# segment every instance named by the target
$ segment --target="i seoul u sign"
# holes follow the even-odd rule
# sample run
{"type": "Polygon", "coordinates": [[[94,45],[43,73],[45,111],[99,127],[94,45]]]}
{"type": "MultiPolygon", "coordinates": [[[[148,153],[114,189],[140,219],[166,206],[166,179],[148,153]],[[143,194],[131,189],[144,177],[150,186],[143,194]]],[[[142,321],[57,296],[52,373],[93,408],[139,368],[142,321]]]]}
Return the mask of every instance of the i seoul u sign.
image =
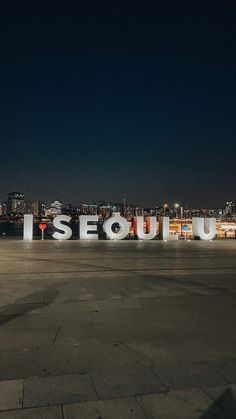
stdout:
{"type": "MultiPolygon", "coordinates": [[[[129,234],[129,222],[117,212],[113,214],[110,218],[104,221],[103,226],[103,231],[107,240],[124,240],[129,234]],[[118,228],[114,228],[114,225],[119,226],[118,228]]],[[[216,234],[216,218],[193,218],[192,223],[193,237],[203,240],[212,240],[216,234]]],[[[79,218],[79,231],[78,240],[98,240],[97,224],[99,219],[97,215],[81,215],[79,218]]],[[[138,216],[134,218],[134,235],[140,240],[154,240],[157,236],[156,221],[156,217],[148,217],[148,231],[144,231],[144,216],[138,216]]],[[[52,238],[58,240],[69,240],[72,236],[72,230],[70,226],[71,217],[67,215],[58,215],[53,219],[53,224],[56,231],[52,234],[52,238]]],[[[170,240],[174,237],[169,234],[169,217],[159,217],[159,228],[158,237],[163,240],[170,240]]],[[[23,239],[29,241],[33,239],[33,215],[27,213],[24,217],[23,239]]],[[[42,232],[45,228],[45,223],[42,227],[42,232]]]]}

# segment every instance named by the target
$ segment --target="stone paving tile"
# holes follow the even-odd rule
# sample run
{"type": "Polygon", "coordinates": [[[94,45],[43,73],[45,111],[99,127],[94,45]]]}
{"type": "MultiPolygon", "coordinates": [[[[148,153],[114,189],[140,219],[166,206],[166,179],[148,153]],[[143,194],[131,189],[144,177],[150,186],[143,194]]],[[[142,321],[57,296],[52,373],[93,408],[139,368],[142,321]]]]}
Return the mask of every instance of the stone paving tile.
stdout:
{"type": "MultiPolygon", "coordinates": [[[[183,373],[178,377],[183,385],[194,383],[201,384],[208,374],[204,385],[215,385],[216,373],[231,383],[235,379],[234,365],[226,362],[226,358],[235,358],[236,335],[233,299],[236,289],[235,275],[236,269],[235,257],[236,241],[227,241],[208,243],[121,242],[113,243],[109,241],[96,243],[44,241],[27,244],[21,240],[0,242],[0,258],[3,262],[0,274],[0,321],[2,325],[0,335],[0,379],[41,375],[45,377],[35,377],[36,383],[28,387],[28,397],[40,402],[61,403],[64,397],[66,403],[80,402],[84,388],[86,394],[97,399],[95,388],[91,381],[79,385],[65,382],[70,378],[46,376],[71,374],[92,371],[102,394],[110,391],[108,398],[116,398],[123,394],[131,395],[162,391],[158,378],[147,366],[152,363],[156,369],[157,374],[170,363],[205,361],[212,369],[191,370],[191,379],[183,373]],[[129,342],[128,346],[113,347],[112,343],[129,342]],[[53,347],[52,345],[59,326],[63,326],[53,347]],[[140,298],[144,308],[137,307],[136,298],[140,298]],[[62,305],[62,301],[75,302],[71,305],[62,305]],[[17,318],[6,318],[9,314],[21,316],[17,318]],[[171,308],[166,309],[167,298],[171,308]],[[151,298],[159,297],[155,303],[151,298]],[[9,306],[9,301],[17,304],[9,306]],[[102,345],[101,341],[111,343],[102,345]]],[[[171,370],[169,378],[174,386],[176,371],[171,370]]],[[[14,411],[18,415],[30,409],[14,411]]]]}
{"type": "MultiPolygon", "coordinates": [[[[86,263],[83,263],[79,260],[73,260],[73,262],[69,263],[63,260],[55,260],[56,264],[51,264],[50,261],[45,261],[41,260],[41,261],[34,260],[34,261],[30,267],[29,263],[26,258],[23,260],[14,260],[13,263],[8,263],[10,262],[5,260],[1,261],[1,272],[4,274],[15,274],[16,271],[22,274],[26,273],[30,273],[39,272],[49,274],[49,273],[66,272],[80,271],[81,272],[88,270],[88,269],[96,271],[96,266],[92,267],[86,263]]],[[[110,269],[108,265],[106,269],[110,269]]]]}
{"type": "Polygon", "coordinates": [[[223,387],[221,386],[204,388],[204,391],[218,404],[229,414],[230,414],[232,418],[236,419],[236,385],[230,385],[223,387]]]}
{"type": "Polygon", "coordinates": [[[212,365],[212,368],[218,373],[223,376],[228,383],[236,384],[236,359],[227,359],[222,362],[218,362],[217,364],[212,365]]]}
{"type": "Polygon", "coordinates": [[[183,359],[187,362],[203,362],[212,360],[213,361],[223,361],[227,358],[231,358],[235,357],[236,335],[211,336],[200,336],[174,337],[169,334],[169,337],[160,336],[159,339],[138,341],[134,342],[127,342],[127,346],[132,348],[139,353],[147,357],[153,365],[159,365],[169,363],[181,363],[183,359]]]}
{"type": "Polygon", "coordinates": [[[119,298],[121,299],[97,300],[83,301],[79,301],[73,302],[75,301],[64,303],[66,302],[54,302],[48,305],[43,305],[39,308],[34,309],[28,314],[34,314],[59,313],[67,315],[72,313],[74,317],[78,315],[82,312],[93,311],[107,311],[112,310],[135,309],[142,309],[142,305],[140,303],[137,299],[123,299],[119,298]]]}
{"type": "MultiPolygon", "coordinates": [[[[186,305],[183,305],[165,308],[159,307],[144,309],[144,317],[146,317],[146,313],[152,314],[158,324],[170,329],[174,326],[179,333],[187,335],[193,334],[198,335],[233,334],[235,333],[235,305],[225,303],[225,305],[219,309],[217,304],[209,305],[205,310],[200,303],[198,307],[190,307],[186,305]]],[[[236,298],[235,303],[236,305],[236,298]]]]}
{"type": "MultiPolygon", "coordinates": [[[[144,313],[144,310],[123,310],[119,311],[114,310],[109,312],[109,317],[106,312],[94,313],[82,313],[77,320],[72,320],[67,324],[60,322],[62,325],[59,335],[55,343],[56,345],[80,343],[94,341],[120,341],[122,342],[127,341],[155,339],[161,336],[185,336],[186,334],[182,329],[182,327],[176,328],[176,325],[169,319],[165,322],[157,321],[153,313],[149,312],[144,313]]],[[[27,316],[31,318],[34,316],[27,316]]],[[[39,319],[35,321],[41,321],[39,319]]]]}
{"type": "Polygon", "coordinates": [[[80,375],[69,375],[49,377],[34,377],[25,379],[24,386],[24,393],[23,406],[27,407],[46,406],[67,403],[71,403],[83,401],[97,400],[98,398],[90,377],[88,374],[82,374],[80,375]]]}
{"type": "Polygon", "coordinates": [[[139,394],[154,393],[160,392],[166,389],[159,379],[154,375],[150,368],[146,367],[122,367],[122,368],[102,370],[96,373],[92,373],[92,378],[96,388],[99,398],[103,399],[118,398],[132,396],[139,394]]]}
{"type": "MultiPolygon", "coordinates": [[[[201,266],[199,266],[199,259],[190,255],[187,258],[182,256],[183,257],[168,257],[170,258],[164,257],[148,258],[148,265],[145,266],[146,270],[164,270],[169,269],[167,270],[176,269],[174,270],[183,269],[198,269],[221,268],[222,266],[222,259],[215,257],[211,267],[209,258],[201,258],[201,266]]],[[[117,269],[117,260],[111,257],[112,258],[100,258],[95,261],[90,260],[90,261],[81,259],[79,260],[73,260],[73,263],[69,266],[65,263],[60,264],[60,269],[64,271],[69,271],[75,268],[81,269],[85,269],[89,266],[93,266],[98,269],[117,269]]],[[[130,264],[130,260],[125,258],[122,259],[122,264],[118,268],[122,270],[129,269],[135,270],[144,269],[145,262],[147,262],[147,258],[136,258],[132,257],[132,265],[130,264]]],[[[235,262],[233,258],[228,258],[227,263],[227,267],[235,268],[235,262]]],[[[43,270],[47,268],[43,266],[43,270]]],[[[4,262],[3,264],[3,270],[4,268],[4,262]]]]}
{"type": "Polygon", "coordinates": [[[211,364],[205,363],[180,363],[176,365],[161,366],[157,367],[152,367],[155,373],[168,388],[172,389],[199,388],[205,386],[211,386],[227,384],[226,380],[224,378],[211,368],[211,364]]]}
{"type": "MultiPolygon", "coordinates": [[[[177,296],[189,295],[189,287],[183,286],[177,283],[162,283],[163,281],[159,274],[157,282],[155,271],[145,276],[145,283],[142,278],[143,272],[135,272],[135,276],[132,271],[120,271],[114,279],[114,272],[110,271],[96,272],[86,272],[80,273],[76,271],[72,273],[60,273],[48,275],[40,273],[32,275],[27,275],[27,282],[24,275],[17,274],[17,279],[14,283],[14,288],[6,290],[8,298],[7,302],[11,301],[20,304],[27,304],[31,303],[39,304],[43,301],[46,303],[55,302],[72,301],[97,300],[122,299],[134,299],[138,297],[177,296]],[[47,287],[57,284],[57,290],[59,294],[55,296],[47,292],[47,287]]],[[[3,288],[5,283],[12,282],[9,274],[3,282],[0,274],[0,283],[3,288]]]]}
{"type": "Polygon", "coordinates": [[[167,296],[171,295],[176,296],[180,296],[189,295],[189,290],[177,284],[164,284],[159,283],[162,281],[159,275],[158,280],[156,280],[155,271],[147,277],[145,275],[145,283],[142,278],[142,272],[135,272],[135,274],[131,271],[117,272],[114,278],[114,271],[90,273],[83,273],[83,278],[79,278],[76,280],[72,280],[68,279],[66,284],[60,287],[61,292],[61,296],[57,297],[56,301],[100,300],[103,299],[134,299],[140,297],[146,297],[167,296]],[[102,279],[98,276],[102,274],[102,279]]]}
{"type": "Polygon", "coordinates": [[[135,398],[127,398],[123,399],[106,400],[104,401],[101,400],[93,402],[84,402],[79,404],[67,405],[63,406],[64,415],[64,419],[96,419],[100,418],[105,419],[147,419],[147,418],[140,406],[137,402],[135,398]]]}
{"type": "Polygon", "coordinates": [[[0,410],[4,410],[21,408],[22,407],[23,387],[23,380],[12,380],[8,381],[0,381],[0,410]]]}
{"type": "MultiPolygon", "coordinates": [[[[17,299],[17,298],[21,298],[25,293],[25,289],[24,291],[19,291],[19,289],[3,288],[5,287],[1,286],[1,291],[0,306],[1,311],[5,309],[3,308],[9,305],[14,304],[17,299]]],[[[8,281],[5,282],[8,283],[8,281]]]]}
{"type": "Polygon", "coordinates": [[[190,390],[184,390],[172,391],[164,393],[140,396],[138,398],[146,413],[148,418],[153,419],[225,419],[229,418],[229,415],[225,413],[222,409],[200,389],[192,389],[190,390]]]}
{"type": "Polygon", "coordinates": [[[33,348],[27,350],[11,351],[3,352],[0,357],[0,379],[23,378],[34,376],[60,375],[69,374],[77,374],[81,372],[87,372],[106,368],[117,368],[123,366],[130,366],[147,365],[148,362],[146,358],[121,343],[89,343],[76,346],[56,346],[33,348]]]}
{"type": "MultiPolygon", "coordinates": [[[[90,328],[92,331],[92,325],[95,324],[95,328],[100,325],[108,327],[116,326],[121,327],[125,330],[129,328],[129,333],[137,324],[141,327],[149,326],[150,330],[154,332],[163,330],[174,331],[178,328],[178,333],[182,333],[184,319],[186,318],[186,313],[181,313],[179,309],[174,309],[173,313],[169,312],[156,313],[152,311],[143,310],[139,309],[137,310],[121,307],[121,310],[109,310],[109,317],[106,311],[99,311],[97,310],[85,312],[83,311],[77,314],[72,311],[68,312],[66,316],[63,312],[48,313],[36,314],[32,315],[20,316],[12,320],[5,328],[12,330],[22,326],[27,329],[30,329],[44,327],[54,327],[63,326],[68,330],[68,326],[72,329],[78,327],[90,328]]],[[[201,320],[197,314],[189,313],[189,317],[194,321],[205,321],[205,315],[201,320]]],[[[188,323],[191,322],[189,318],[188,323]]]]}
{"type": "Polygon", "coordinates": [[[0,308],[0,316],[16,316],[25,315],[26,313],[30,313],[34,310],[40,309],[40,307],[45,308],[47,307],[47,304],[39,303],[20,303],[22,304],[16,303],[12,304],[10,304],[0,308]]]}
{"type": "Polygon", "coordinates": [[[15,410],[4,412],[0,412],[0,419],[64,419],[62,413],[62,408],[59,406],[55,406],[51,407],[47,407],[31,408],[27,409],[15,410]]]}
{"type": "Polygon", "coordinates": [[[35,347],[39,346],[52,345],[57,332],[59,328],[52,327],[46,328],[48,327],[42,328],[24,329],[24,322],[22,319],[22,327],[15,328],[11,329],[2,328],[0,331],[0,351],[9,350],[20,348],[24,348],[35,347]]]}
{"type": "Polygon", "coordinates": [[[195,310],[199,308],[201,310],[208,310],[209,306],[216,307],[214,306],[220,307],[223,303],[223,306],[230,305],[235,305],[235,296],[231,295],[203,295],[205,296],[199,295],[189,295],[174,297],[169,296],[165,297],[159,297],[139,298],[140,302],[145,309],[157,309],[155,308],[163,309],[167,309],[167,310],[171,307],[182,307],[182,306],[191,308],[191,310],[195,310]]]}
{"type": "Polygon", "coordinates": [[[66,314],[62,312],[21,316],[8,322],[5,327],[5,331],[16,333],[21,327],[25,330],[45,327],[61,327],[61,331],[57,339],[56,344],[72,344],[93,341],[112,340],[123,341],[155,339],[162,336],[187,336],[195,334],[197,336],[209,336],[214,338],[215,335],[235,334],[234,315],[230,316],[231,321],[226,322],[216,321],[216,318],[193,312],[189,312],[190,309],[174,307],[170,311],[166,310],[159,312],[144,310],[125,309],[115,310],[109,310],[109,317],[106,311],[95,312],[99,310],[85,312],[83,311],[77,314],[71,311],[66,314]]]}

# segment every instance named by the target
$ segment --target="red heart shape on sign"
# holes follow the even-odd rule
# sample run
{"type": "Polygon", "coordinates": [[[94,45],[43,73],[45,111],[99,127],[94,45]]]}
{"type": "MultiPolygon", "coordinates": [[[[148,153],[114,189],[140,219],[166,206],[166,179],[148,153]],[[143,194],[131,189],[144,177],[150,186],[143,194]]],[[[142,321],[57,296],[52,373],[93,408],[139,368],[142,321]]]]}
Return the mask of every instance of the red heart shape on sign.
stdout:
{"type": "Polygon", "coordinates": [[[45,230],[47,227],[48,226],[44,223],[40,223],[39,226],[40,230],[45,230]]]}

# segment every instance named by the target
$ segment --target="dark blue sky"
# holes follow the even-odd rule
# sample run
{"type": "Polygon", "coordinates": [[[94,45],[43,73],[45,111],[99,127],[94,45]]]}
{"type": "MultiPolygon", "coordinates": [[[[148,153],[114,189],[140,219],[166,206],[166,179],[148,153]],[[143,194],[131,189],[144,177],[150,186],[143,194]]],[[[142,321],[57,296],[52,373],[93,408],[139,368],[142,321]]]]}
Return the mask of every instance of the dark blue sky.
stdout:
{"type": "Polygon", "coordinates": [[[49,201],[59,197],[65,202],[79,203],[99,199],[121,201],[125,191],[128,201],[145,205],[162,204],[164,200],[201,207],[222,206],[227,199],[236,199],[236,173],[235,169],[236,143],[235,103],[236,97],[236,4],[232,1],[144,1],[140,2],[118,1],[57,1],[10,1],[1,7],[0,36],[0,119],[1,156],[0,175],[0,200],[4,200],[9,191],[25,189],[28,199],[41,199],[49,201]]]}

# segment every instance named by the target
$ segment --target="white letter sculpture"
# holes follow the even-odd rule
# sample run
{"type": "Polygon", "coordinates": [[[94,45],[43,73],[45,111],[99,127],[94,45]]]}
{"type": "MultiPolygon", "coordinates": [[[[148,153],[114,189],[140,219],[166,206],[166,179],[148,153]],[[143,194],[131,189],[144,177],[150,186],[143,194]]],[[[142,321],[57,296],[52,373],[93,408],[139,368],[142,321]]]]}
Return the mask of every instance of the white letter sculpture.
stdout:
{"type": "MultiPolygon", "coordinates": [[[[144,232],[143,227],[144,221],[144,217],[142,216],[138,216],[134,218],[136,219],[135,220],[134,227],[135,225],[134,232],[136,236],[138,236],[139,239],[144,240],[150,240],[156,237],[156,217],[149,217],[150,222],[149,227],[150,225],[149,230],[148,232],[144,232]]],[[[146,222],[147,224],[147,219],[146,222]]]]}
{"type": "Polygon", "coordinates": [[[214,218],[201,218],[193,217],[192,220],[192,227],[193,235],[194,237],[198,237],[202,240],[211,240],[215,237],[216,231],[216,219],[214,218]]]}
{"type": "Polygon", "coordinates": [[[160,239],[164,240],[168,240],[170,238],[169,229],[169,217],[159,217],[159,233],[160,239]]]}
{"type": "Polygon", "coordinates": [[[98,238],[98,234],[91,234],[89,233],[90,231],[97,232],[97,225],[90,225],[87,223],[92,222],[98,222],[98,215],[91,215],[85,216],[87,215],[81,215],[80,217],[79,215],[80,227],[80,239],[85,240],[90,240],[88,239],[97,240],[98,238]]]}
{"type": "Polygon", "coordinates": [[[28,214],[24,215],[24,224],[23,235],[23,239],[26,241],[31,241],[33,237],[33,215],[31,214],[28,214]]]}
{"type": "Polygon", "coordinates": [[[64,233],[55,232],[53,235],[53,238],[59,240],[68,240],[72,236],[72,232],[71,228],[67,225],[61,223],[62,221],[66,222],[70,222],[71,218],[70,216],[64,215],[59,215],[54,218],[53,223],[54,227],[64,232],[64,233]]]}
{"type": "Polygon", "coordinates": [[[103,225],[103,229],[106,234],[107,238],[111,240],[121,240],[125,238],[128,235],[129,231],[129,225],[127,220],[123,217],[121,217],[119,212],[115,212],[112,217],[105,221],[103,225]],[[115,232],[112,229],[112,225],[116,223],[119,224],[119,231],[115,232]]]}

